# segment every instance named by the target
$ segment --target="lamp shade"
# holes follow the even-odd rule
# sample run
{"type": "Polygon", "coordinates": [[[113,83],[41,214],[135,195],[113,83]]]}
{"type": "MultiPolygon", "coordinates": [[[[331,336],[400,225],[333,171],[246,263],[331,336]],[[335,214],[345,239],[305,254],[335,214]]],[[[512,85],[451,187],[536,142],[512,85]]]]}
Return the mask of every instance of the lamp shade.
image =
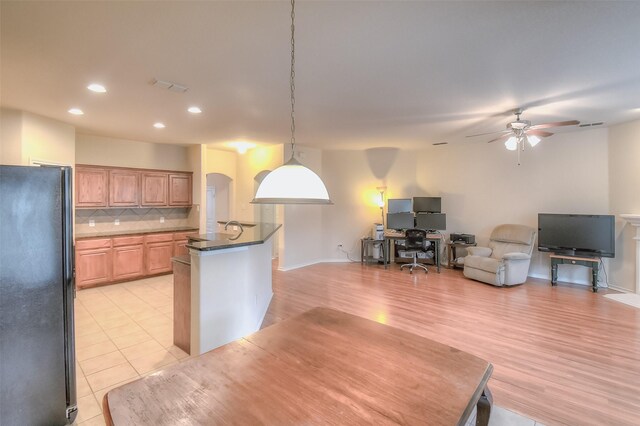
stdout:
{"type": "Polygon", "coordinates": [[[537,145],[540,141],[541,140],[538,136],[534,135],[527,135],[527,139],[531,147],[533,147],[537,145]]]}
{"type": "Polygon", "coordinates": [[[518,142],[516,137],[512,136],[506,141],[505,142],[505,146],[507,150],[511,150],[512,151],[516,150],[518,146],[518,142]]]}
{"type": "Polygon", "coordinates": [[[288,162],[269,173],[260,184],[252,203],[257,204],[332,204],[327,190],[324,184],[318,175],[311,170],[304,166],[292,157],[288,162]]]}

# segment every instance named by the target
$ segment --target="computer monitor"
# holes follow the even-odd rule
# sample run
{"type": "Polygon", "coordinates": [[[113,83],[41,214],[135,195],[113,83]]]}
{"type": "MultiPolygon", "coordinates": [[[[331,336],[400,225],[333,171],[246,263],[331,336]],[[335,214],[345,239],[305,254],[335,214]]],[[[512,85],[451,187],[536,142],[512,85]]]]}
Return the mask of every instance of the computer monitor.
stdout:
{"type": "Polygon", "coordinates": [[[413,213],[395,213],[391,214],[387,214],[387,229],[401,230],[410,229],[414,228],[414,218],[413,213]]]}
{"type": "Polygon", "coordinates": [[[412,199],[388,199],[388,206],[387,211],[389,214],[400,213],[408,213],[412,212],[412,199]]]}
{"type": "Polygon", "coordinates": [[[413,211],[417,213],[441,213],[441,197],[413,197],[413,211]]]}
{"type": "Polygon", "coordinates": [[[446,230],[446,214],[438,213],[423,213],[416,215],[416,228],[420,229],[429,230],[446,230]]]}

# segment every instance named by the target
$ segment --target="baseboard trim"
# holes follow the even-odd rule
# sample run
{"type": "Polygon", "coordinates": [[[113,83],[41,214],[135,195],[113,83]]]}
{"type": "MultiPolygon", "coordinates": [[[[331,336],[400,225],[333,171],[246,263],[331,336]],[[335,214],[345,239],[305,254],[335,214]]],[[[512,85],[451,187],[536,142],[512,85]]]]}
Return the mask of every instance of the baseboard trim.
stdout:
{"type": "Polygon", "coordinates": [[[349,263],[353,261],[346,259],[340,259],[330,258],[328,259],[321,259],[309,262],[292,265],[287,267],[283,267],[279,266],[278,269],[280,271],[285,272],[305,267],[310,266],[321,263],[349,263]]]}
{"type": "MultiPolygon", "coordinates": [[[[572,284],[582,285],[586,286],[590,286],[592,285],[591,281],[565,281],[560,279],[559,282],[564,282],[572,284]]],[[[546,280],[551,281],[551,280],[550,276],[541,274],[529,274],[528,277],[546,280]]]]}
{"type": "Polygon", "coordinates": [[[610,285],[606,288],[618,291],[623,293],[634,294],[635,292],[631,290],[613,285],[609,284],[610,285]]]}

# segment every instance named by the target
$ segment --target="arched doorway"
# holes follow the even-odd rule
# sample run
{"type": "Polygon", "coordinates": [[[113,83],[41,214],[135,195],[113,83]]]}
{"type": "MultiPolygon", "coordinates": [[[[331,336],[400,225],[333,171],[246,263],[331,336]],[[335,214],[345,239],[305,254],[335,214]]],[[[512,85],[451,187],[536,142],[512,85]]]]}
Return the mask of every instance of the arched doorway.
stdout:
{"type": "Polygon", "coordinates": [[[217,221],[226,221],[230,220],[230,196],[232,179],[224,174],[218,173],[209,173],[206,177],[206,233],[215,233],[217,228],[217,221]]]}

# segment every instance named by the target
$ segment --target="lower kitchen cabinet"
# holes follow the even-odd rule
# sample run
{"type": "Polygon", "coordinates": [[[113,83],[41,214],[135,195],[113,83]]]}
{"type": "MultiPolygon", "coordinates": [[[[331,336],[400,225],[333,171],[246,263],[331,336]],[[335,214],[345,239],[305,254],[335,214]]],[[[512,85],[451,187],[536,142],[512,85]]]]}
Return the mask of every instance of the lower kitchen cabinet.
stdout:
{"type": "Polygon", "coordinates": [[[126,235],[107,238],[102,237],[98,238],[83,239],[76,242],[76,284],[78,288],[90,287],[97,285],[138,279],[148,276],[171,273],[173,268],[171,257],[189,253],[185,246],[190,235],[197,235],[197,231],[185,232],[166,232],[143,235],[126,235]]]}
{"type": "Polygon", "coordinates": [[[172,271],[172,265],[171,258],[173,255],[173,241],[166,242],[146,243],[146,275],[153,275],[172,271]]]}
{"type": "Polygon", "coordinates": [[[77,287],[83,287],[110,282],[112,279],[112,242],[111,238],[97,238],[95,239],[79,241],[76,244],[75,274],[75,279],[77,287]]]}
{"type": "Polygon", "coordinates": [[[134,279],[145,275],[144,260],[144,236],[120,236],[112,238],[113,254],[113,281],[119,281],[129,279],[134,279]]]}

